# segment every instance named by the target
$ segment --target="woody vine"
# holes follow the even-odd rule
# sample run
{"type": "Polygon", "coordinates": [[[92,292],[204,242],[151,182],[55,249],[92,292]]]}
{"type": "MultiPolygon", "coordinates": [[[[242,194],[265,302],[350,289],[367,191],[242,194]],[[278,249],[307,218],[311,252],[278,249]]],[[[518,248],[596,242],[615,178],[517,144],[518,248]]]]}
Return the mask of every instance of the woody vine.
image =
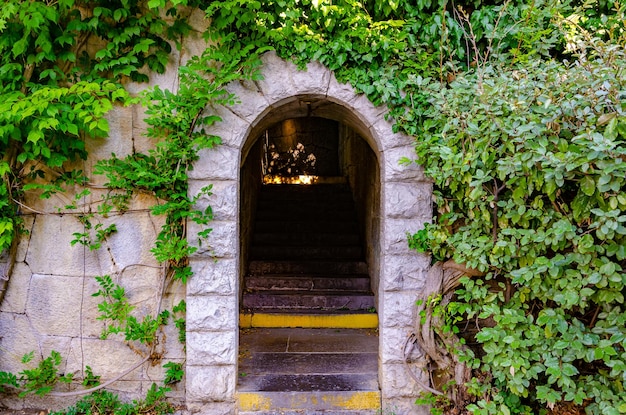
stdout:
{"type": "MultiPolygon", "coordinates": [[[[456,405],[480,414],[546,412],[570,403],[593,413],[626,414],[623,387],[626,362],[624,245],[626,200],[624,189],[626,150],[624,5],[602,1],[573,2],[539,1],[475,2],[419,1],[415,3],[287,0],[265,2],[232,0],[211,2],[150,0],[25,2],[10,0],[0,13],[1,86],[0,135],[2,186],[0,190],[0,248],[12,256],[22,218],[29,208],[24,203],[24,192],[38,191],[44,197],[82,187],[91,192],[89,173],[106,176],[106,190],[90,211],[80,204],[87,193],[79,192],[62,210],[82,221],[85,232],[75,235],[75,243],[102,250],[116,228],[101,219],[126,212],[137,193],[154,197],[153,215],[164,218],[152,253],[162,268],[162,286],[192,279],[186,260],[195,249],[187,244],[186,223],[191,220],[206,226],[199,239],[210,232],[211,211],[196,211],[187,190],[187,174],[201,149],[219,145],[219,137],[208,136],[203,129],[221,120],[206,109],[237,100],[223,88],[232,81],[255,78],[260,54],[271,49],[300,65],[316,59],[376,104],[387,106],[396,128],[416,138],[416,159],[435,183],[436,217],[423,231],[408,238],[412,247],[432,254],[433,261],[453,259],[466,267],[465,276],[456,275],[446,292],[439,287],[417,305],[422,314],[415,331],[431,333],[418,342],[448,383],[435,382],[434,369],[427,372],[434,412],[456,405]],[[156,141],[151,151],[101,161],[92,173],[75,167],[88,156],[85,141],[107,137],[106,113],[115,105],[141,105],[146,108],[147,136],[156,141]],[[164,72],[170,53],[190,31],[186,16],[199,7],[211,20],[206,51],[180,67],[178,91],[151,88],[139,97],[125,91],[127,83],[147,81],[147,72],[164,72]]],[[[105,334],[120,334],[148,359],[156,359],[159,328],[175,314],[174,322],[184,334],[184,303],[151,316],[135,317],[124,290],[109,276],[99,276],[102,318],[109,322],[105,334]]],[[[36,374],[25,372],[22,381],[5,373],[3,383],[46,393],[59,378],[29,382],[36,374]]]]}

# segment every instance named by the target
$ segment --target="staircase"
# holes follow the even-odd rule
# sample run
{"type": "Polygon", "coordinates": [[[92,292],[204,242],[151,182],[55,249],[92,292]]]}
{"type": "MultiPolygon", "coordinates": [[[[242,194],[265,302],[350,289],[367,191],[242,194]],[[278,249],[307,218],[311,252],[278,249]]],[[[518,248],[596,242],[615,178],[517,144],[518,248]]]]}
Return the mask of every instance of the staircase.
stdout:
{"type": "Polygon", "coordinates": [[[242,302],[238,396],[240,414],[374,414],[380,409],[380,394],[378,386],[378,321],[367,267],[364,258],[353,199],[347,183],[306,185],[264,185],[259,195],[254,235],[250,249],[250,265],[245,279],[242,302]]]}

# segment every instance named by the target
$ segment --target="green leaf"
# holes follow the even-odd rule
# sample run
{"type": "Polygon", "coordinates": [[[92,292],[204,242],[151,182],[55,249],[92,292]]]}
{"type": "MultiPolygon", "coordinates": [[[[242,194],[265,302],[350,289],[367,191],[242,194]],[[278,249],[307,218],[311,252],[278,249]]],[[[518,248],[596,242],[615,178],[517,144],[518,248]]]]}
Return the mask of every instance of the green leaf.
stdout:
{"type": "Polygon", "coordinates": [[[578,369],[574,366],[573,365],[568,363],[564,363],[561,368],[561,372],[565,375],[570,377],[575,375],[579,373],[578,369]]]}
{"type": "Polygon", "coordinates": [[[580,181],[580,187],[584,194],[588,196],[592,196],[595,192],[596,187],[595,185],[595,181],[592,176],[587,175],[587,176],[582,177],[584,178],[580,181]]]}
{"type": "Polygon", "coordinates": [[[79,133],[78,128],[76,124],[68,124],[67,126],[67,130],[69,133],[77,136],[79,133]]]}
{"type": "Polygon", "coordinates": [[[24,53],[25,52],[28,45],[28,38],[24,37],[13,44],[12,51],[14,57],[16,57],[24,53]]]}
{"type": "Polygon", "coordinates": [[[148,3],[148,7],[152,9],[162,8],[165,7],[165,1],[163,0],[149,0],[148,3]]]}
{"type": "Polygon", "coordinates": [[[106,118],[102,118],[97,122],[98,129],[105,133],[108,133],[109,131],[109,124],[106,118]]]}

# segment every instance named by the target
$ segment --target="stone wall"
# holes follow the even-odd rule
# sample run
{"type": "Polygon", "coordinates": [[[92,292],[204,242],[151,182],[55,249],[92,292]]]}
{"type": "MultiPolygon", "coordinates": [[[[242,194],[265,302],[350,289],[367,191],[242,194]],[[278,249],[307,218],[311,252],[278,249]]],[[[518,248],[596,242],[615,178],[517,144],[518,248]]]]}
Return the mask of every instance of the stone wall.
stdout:
{"type": "MultiPolygon", "coordinates": [[[[92,220],[93,225],[100,223],[105,227],[115,222],[118,231],[110,236],[100,249],[94,250],[75,242],[77,235],[88,231],[78,218],[96,209],[101,192],[95,188],[93,194],[85,199],[78,210],[57,214],[57,207],[66,205],[72,196],[67,194],[47,200],[41,200],[32,195],[27,198],[27,205],[38,213],[24,213],[23,217],[27,233],[19,237],[13,270],[4,299],[0,305],[0,370],[16,373],[34,366],[54,350],[64,356],[59,372],[73,375],[78,382],[65,390],[79,389],[87,365],[104,380],[115,378],[144,359],[147,351],[140,346],[133,348],[125,343],[122,335],[111,335],[105,341],[100,338],[106,323],[99,319],[98,304],[104,299],[91,296],[100,289],[96,281],[95,276],[110,275],[113,280],[126,288],[128,296],[137,316],[156,315],[162,309],[169,309],[185,298],[185,287],[180,284],[160,287],[163,271],[150,252],[163,219],[150,215],[146,209],[153,201],[144,196],[136,197],[126,213],[113,212],[106,218],[95,216],[92,220]],[[31,364],[21,364],[21,356],[32,352],[35,356],[31,364]],[[160,301],[162,291],[166,294],[160,301]]],[[[143,396],[152,383],[162,380],[164,371],[161,367],[144,364],[109,388],[127,399],[143,396]]],[[[48,408],[66,407],[73,400],[51,397],[23,400],[12,397],[3,398],[3,404],[18,409],[22,406],[42,406],[48,408]]],[[[177,333],[169,328],[163,343],[156,348],[166,359],[182,363],[185,358],[183,347],[177,340],[177,333]]],[[[114,110],[111,116],[112,136],[130,141],[131,127],[112,117],[133,119],[134,108],[114,110]]],[[[184,401],[184,389],[172,391],[171,397],[184,401]]],[[[116,150],[116,154],[123,154],[121,145],[116,150]]],[[[110,150],[113,143],[107,143],[110,150]]]]}
{"type": "Polygon", "coordinates": [[[372,282],[372,290],[375,294],[377,304],[380,284],[380,258],[379,254],[381,250],[380,239],[380,208],[381,186],[380,170],[377,157],[366,141],[353,130],[343,126],[341,132],[343,147],[342,153],[344,158],[343,166],[355,199],[358,219],[362,227],[360,232],[365,242],[365,255],[372,282]]]}

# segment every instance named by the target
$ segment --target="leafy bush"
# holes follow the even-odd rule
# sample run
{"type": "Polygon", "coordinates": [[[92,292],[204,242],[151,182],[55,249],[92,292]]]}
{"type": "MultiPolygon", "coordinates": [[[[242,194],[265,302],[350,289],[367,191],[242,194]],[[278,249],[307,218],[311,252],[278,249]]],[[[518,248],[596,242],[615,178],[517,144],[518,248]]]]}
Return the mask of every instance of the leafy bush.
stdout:
{"type": "MultiPolygon", "coordinates": [[[[477,413],[499,413],[511,411],[504,398],[511,395],[521,398],[523,402],[550,408],[562,400],[586,406],[589,413],[626,414],[626,309],[623,302],[626,291],[626,112],[626,39],[623,34],[606,42],[577,29],[579,36],[571,39],[575,58],[569,62],[530,58],[522,65],[486,64],[475,71],[461,75],[444,90],[436,83],[424,82],[430,102],[416,131],[417,158],[436,183],[437,222],[427,228],[427,241],[435,258],[449,258],[486,272],[485,278],[465,277],[455,302],[448,306],[451,320],[479,321],[475,338],[481,344],[480,353],[463,356],[474,369],[490,373],[493,382],[476,390],[486,399],[468,409],[477,413]]],[[[423,243],[424,233],[415,236],[414,243],[423,243]]]]}

